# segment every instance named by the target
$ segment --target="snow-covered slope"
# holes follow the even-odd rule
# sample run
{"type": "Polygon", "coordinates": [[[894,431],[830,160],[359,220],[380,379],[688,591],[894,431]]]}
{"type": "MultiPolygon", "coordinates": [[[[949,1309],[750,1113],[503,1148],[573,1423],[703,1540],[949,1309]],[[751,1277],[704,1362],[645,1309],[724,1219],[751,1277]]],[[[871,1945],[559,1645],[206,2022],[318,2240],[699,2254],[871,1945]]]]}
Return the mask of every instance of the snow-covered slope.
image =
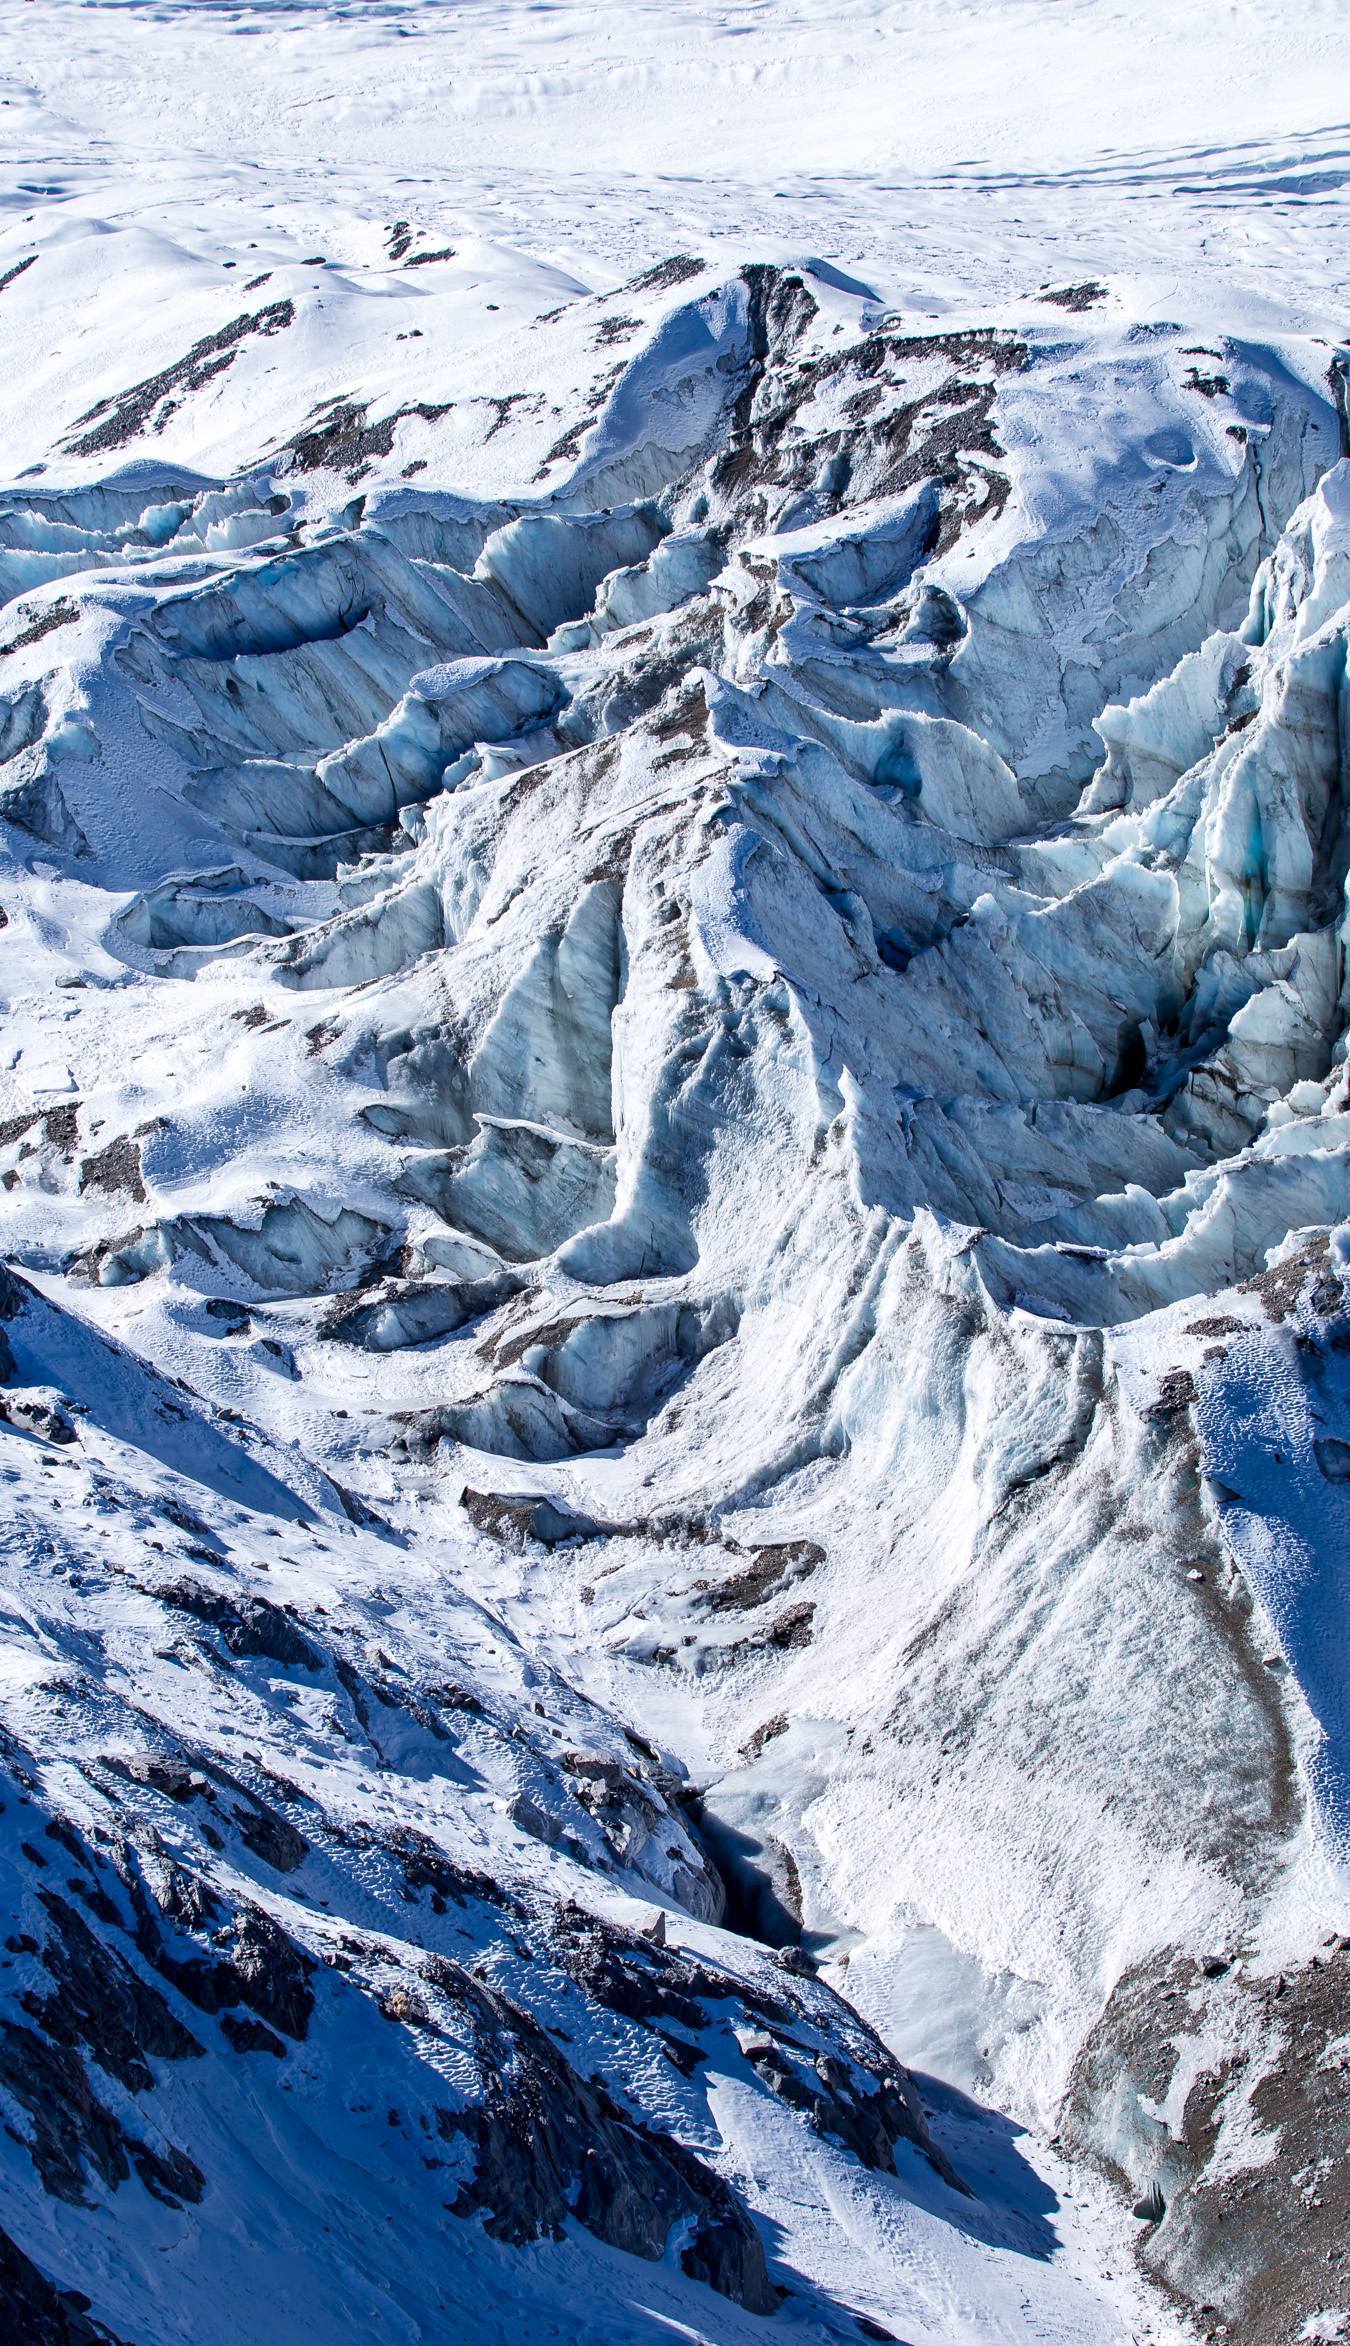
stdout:
{"type": "MultiPolygon", "coordinates": [[[[1350,1479],[1345,921],[1350,428],[1324,231],[1340,202],[1323,77],[1335,15],[1308,3],[1255,98],[1165,198],[1155,156],[1208,126],[1157,97],[1108,169],[1082,106],[1131,30],[1106,9],[890,9],[842,43],[830,12],[744,13],[690,9],[678,82],[670,12],[11,9],[15,166],[1,268],[0,871],[3,1068],[3,1849],[11,1923],[0,1968],[6,2291],[35,2336],[155,2345],[396,2338],[901,2337],[912,2344],[1181,2337],[1190,2315],[1254,2346],[1343,2326],[1347,1784],[1343,1487],[1350,1479]],[[840,192],[835,154],[782,156],[825,42],[859,186],[840,192]],[[635,172],[648,122],[690,140],[680,240],[635,172]],[[1017,219],[1004,218],[1017,138],[964,139],[1000,56],[1023,125],[1017,219]],[[776,233],[712,175],[721,106],[756,130],[746,167],[776,233]],[[898,229],[889,116],[905,58],[914,228],[898,229]],[[1206,238],[1219,202],[1265,247],[1238,266],[1206,238]],[[1051,32],[1069,43],[1055,101],[1026,114],[1051,32]],[[964,124],[943,74],[983,42],[964,124]]],[[[1151,50],[1221,61],[1218,10],[1151,50]]]]}

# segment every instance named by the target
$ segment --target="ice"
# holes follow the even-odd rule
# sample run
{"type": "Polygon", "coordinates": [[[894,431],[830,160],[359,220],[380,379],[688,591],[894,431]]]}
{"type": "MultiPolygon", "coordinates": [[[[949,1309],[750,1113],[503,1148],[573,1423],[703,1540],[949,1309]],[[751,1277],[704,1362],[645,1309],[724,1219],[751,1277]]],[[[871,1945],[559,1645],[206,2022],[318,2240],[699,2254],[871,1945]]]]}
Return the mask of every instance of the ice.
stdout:
{"type": "Polygon", "coordinates": [[[89,2319],[141,2346],[406,2338],[898,2337],[921,2346],[1178,2339],[1196,2308],[1246,2346],[1336,2323],[1347,1864],[1346,920],[1350,465],[1345,428],[1343,26],[1330,0],[1284,9],[891,4],[505,6],[81,7],[0,0],[0,473],[0,1201],[0,1707],[5,2291],[32,2330],[89,2319]]]}

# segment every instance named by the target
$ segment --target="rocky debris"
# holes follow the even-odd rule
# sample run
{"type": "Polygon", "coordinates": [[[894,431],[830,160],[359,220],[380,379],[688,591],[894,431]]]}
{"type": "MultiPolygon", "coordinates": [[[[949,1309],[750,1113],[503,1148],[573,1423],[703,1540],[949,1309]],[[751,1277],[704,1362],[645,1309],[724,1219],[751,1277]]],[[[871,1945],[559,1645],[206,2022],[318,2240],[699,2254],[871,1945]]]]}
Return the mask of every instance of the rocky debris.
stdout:
{"type": "Polygon", "coordinates": [[[1089,310],[1107,297],[1107,287],[1094,279],[1055,288],[1046,287],[1041,290],[1040,299],[1072,313],[1079,313],[1089,310]]]}
{"type": "Polygon", "coordinates": [[[742,2049],[764,2084],[875,2170],[892,2171],[894,2147],[902,2139],[917,2148],[955,2190],[967,2190],[932,2139],[911,2081],[867,2025],[814,1977],[815,1965],[802,1964],[800,1976],[811,1981],[809,2000],[799,2005],[716,1969],[648,1932],[633,1934],[566,1901],[555,1914],[550,1948],[575,1984],[603,2008],[655,2029],[670,2050],[672,2029],[695,2039],[737,2007],[750,2015],[752,2024],[736,2029],[742,2049]],[[845,2050],[829,2040],[836,2031],[845,2050]]]}
{"type": "Polygon", "coordinates": [[[1220,372],[1206,373],[1193,367],[1188,370],[1183,382],[1183,388],[1209,399],[1229,396],[1231,389],[1230,377],[1220,372]]]}
{"type": "Polygon", "coordinates": [[[1321,1233],[1282,1256],[1279,1261],[1240,1284],[1237,1292],[1259,1296],[1269,1321],[1280,1326],[1293,1317],[1306,1295],[1311,1308],[1319,1317],[1332,1317],[1345,1307],[1345,1284],[1329,1267],[1329,1239],[1326,1233],[1321,1233]]]}
{"type": "Polygon", "coordinates": [[[142,1176],[140,1152],[135,1139],[124,1135],[113,1140],[101,1151],[85,1159],[80,1166],[79,1188],[81,1195],[96,1191],[110,1196],[127,1195],[135,1202],[146,1203],[147,1194],[142,1176]]]}
{"type": "Polygon", "coordinates": [[[231,366],[241,345],[250,335],[271,336],[294,324],[294,304],[282,299],[254,313],[242,313],[212,334],[200,339],[180,360],[115,397],[100,400],[77,420],[76,433],[67,442],[72,454],[85,456],[115,451],[141,435],[150,423],[161,430],[173,408],[231,366]]]}
{"type": "Polygon", "coordinates": [[[402,1544],[404,1535],[396,1531],[385,1516],[358,1493],[351,1490],[336,1479],[332,1479],[331,1487],[347,1519],[359,1527],[373,1530],[398,1544],[402,1544]]]}
{"type": "Polygon", "coordinates": [[[809,1539],[767,1545],[748,1551],[751,1560],[742,1570],[709,1587],[705,1600],[709,1610],[748,1609],[761,1604],[788,1584],[807,1578],[825,1559],[825,1550],[809,1539]]]}
{"type": "MultiPolygon", "coordinates": [[[[22,1112],[0,1122],[0,1147],[7,1148],[19,1142],[18,1159],[21,1165],[42,1148],[51,1149],[68,1162],[78,1145],[78,1103],[64,1102],[44,1112],[22,1112]],[[38,1138],[29,1138],[36,1130],[38,1138]]],[[[7,1273],[11,1288],[9,1317],[17,1308],[26,1284],[14,1274],[7,1273]]],[[[0,724],[0,763],[9,753],[4,749],[3,728],[0,724]]]]}
{"type": "Polygon", "coordinates": [[[1198,1395],[1194,1378],[1188,1370],[1175,1369],[1165,1373],[1160,1381],[1156,1397],[1147,1410],[1150,1416],[1165,1418],[1179,1416],[1191,1407],[1198,1395]]]}
{"type": "Polygon", "coordinates": [[[816,491],[818,510],[830,511],[932,482],[940,493],[920,558],[944,551],[972,517],[991,518],[1007,499],[1008,485],[992,423],[997,377],[1028,366],[1027,344],[984,328],[960,334],[912,336],[880,328],[838,352],[802,358],[797,351],[817,307],[802,275],[763,263],[744,271],[750,294],[750,355],[722,451],[711,468],[712,485],[725,510],[764,526],[789,495],[816,491]],[[846,383],[857,385],[845,406],[847,424],[803,431],[799,421],[827,385],[837,397],[846,383]],[[954,363],[943,383],[907,400],[902,395],[906,368],[942,357],[954,363]]]}
{"type": "Polygon", "coordinates": [[[818,1968],[816,1959],[805,1945],[798,1942],[790,1942],[775,1949],[777,1959],[782,1968],[800,1977],[815,1977],[818,1968]]]}
{"type": "Polygon", "coordinates": [[[548,1847],[557,1849],[581,1862],[585,1862],[587,1853],[581,1840],[549,1809],[545,1807],[528,1791],[520,1790],[514,1794],[508,1804],[507,1813],[510,1820],[518,1829],[548,1847]]]}
{"type": "MultiPolygon", "coordinates": [[[[190,1934],[203,1932],[219,1922],[223,1911],[221,1900],[200,1875],[157,1853],[156,1903],[164,1917],[180,1931],[190,1934]]],[[[143,1895],[139,1902],[133,1897],[138,1919],[138,1944],[141,1918],[150,1916],[143,1895]]],[[[100,1909],[100,1919],[121,1921],[114,1908],[111,1912],[100,1909]]],[[[139,1877],[132,1871],[129,1876],[137,1891],[143,1890],[139,1877]]],[[[159,1951],[156,1947],[147,1958],[154,1962],[159,1951]]]]}
{"type": "Polygon", "coordinates": [[[625,370],[621,361],[611,369],[601,374],[591,383],[586,403],[580,415],[555,441],[546,453],[534,476],[535,481],[543,481],[555,466],[579,458],[586,435],[602,414],[607,401],[625,370]]]}
{"type": "MultiPolygon", "coordinates": [[[[148,1752],[129,1755],[105,1754],[102,1767],[133,1782],[144,1784],[184,1806],[199,1798],[213,1809],[221,1824],[232,1821],[246,1847],[276,1872],[292,1873],[308,1853],[309,1844],[299,1830],[258,1794],[243,1787],[217,1763],[204,1757],[198,1766],[171,1752],[148,1752]]],[[[223,1846],[220,1831],[203,1822],[203,1834],[213,1848],[223,1846]]]]}
{"type": "Polygon", "coordinates": [[[419,403],[396,410],[372,424],[367,421],[367,404],[339,399],[330,402],[310,428],[295,437],[288,452],[290,468],[300,473],[333,470],[354,483],[376,458],[391,454],[398,425],[411,415],[432,423],[449,412],[449,404],[419,403]]]}
{"type": "MultiPolygon", "coordinates": [[[[669,1813],[663,1791],[646,1784],[634,1766],[602,1755],[565,1751],[560,1758],[570,1793],[598,1824],[615,1862],[642,1871],[641,1851],[669,1813]]],[[[685,1899],[693,1911],[708,1911],[704,1885],[693,1873],[691,1864],[678,1864],[671,1888],[685,1899]]],[[[667,1856],[677,1856],[677,1845],[669,1845],[667,1856]]]]}
{"type": "MultiPolygon", "coordinates": [[[[32,617],[25,620],[19,631],[0,647],[0,651],[11,653],[24,649],[44,639],[49,635],[77,622],[80,614],[77,606],[64,598],[57,598],[37,608],[32,617]]],[[[0,279],[0,291],[6,280],[0,279]]]]}
{"type": "Polygon", "coordinates": [[[695,2034],[708,2026],[709,2015],[698,1999],[700,1992],[723,1996],[730,1984],[657,1942],[626,1932],[568,1901],[561,1903],[554,1917],[551,1945],[558,1962],[575,1984],[604,2008],[648,2025],[671,2024],[695,2034]]]}
{"type": "MultiPolygon", "coordinates": [[[[332,1666],[362,1729],[378,1747],[378,1721],[371,1702],[410,1719],[439,1743],[452,1743],[456,1738],[455,1724],[447,1723],[446,1714],[477,1707],[475,1698],[464,1699],[464,1690],[435,1681],[418,1684],[383,1673],[376,1665],[360,1669],[344,1654],[335,1651],[332,1666]]],[[[378,1656],[363,1655],[368,1666],[378,1662],[378,1656]]]]}
{"type": "Polygon", "coordinates": [[[921,2149],[953,2189],[968,2190],[929,2138],[912,2086],[897,2068],[884,2073],[880,2079],[858,2073],[832,2051],[813,2051],[783,2031],[775,2036],[742,2031],[741,2048],[755,2073],[784,2101],[804,2114],[816,2131],[833,2136],[870,2169],[893,2172],[895,2145],[903,2140],[921,2149]]]}
{"type": "Polygon", "coordinates": [[[1076,2066],[1063,2130],[1070,2145],[1091,2153],[1132,2196],[1133,2213],[1145,2227],[1138,2250],[1145,2265],[1185,2306],[1205,2308],[1222,2327],[1204,2331],[1240,2346],[1283,2346],[1349,2265],[1350,2181],[1338,2152],[1350,2120],[1350,2069],[1344,2028],[1350,2003],[1350,1948],[1335,1940],[1298,1969],[1265,1978],[1241,1962],[1177,1959],[1133,1974],[1118,1987],[1076,2066]],[[1154,2113],[1166,2102],[1174,2074],[1194,2043],[1204,2052],[1175,2129],[1165,2128],[1154,2113]]]}
{"type": "Polygon", "coordinates": [[[528,1541],[550,1548],[570,1542],[606,1536],[610,1527],[567,1509],[545,1496],[530,1494],[485,1493],[466,1486],[461,1494],[461,1505],[477,1529],[503,1544],[522,1549],[528,1541]]]}
{"type": "Polygon", "coordinates": [[[78,1430],[68,1408],[62,1400],[41,1395],[7,1395],[0,1403],[0,1420],[57,1446],[70,1446],[79,1440],[78,1430]]]}
{"type": "Polygon", "coordinates": [[[450,1903],[462,1909],[473,1901],[505,1913],[520,1913],[519,1905],[503,1885],[486,1873],[466,1867],[451,1859],[429,1836],[410,1826],[399,1826],[390,1833],[387,1845],[398,1860],[407,1889],[414,1894],[428,1891],[434,1913],[445,1914],[450,1903]]]}
{"type": "Polygon", "coordinates": [[[786,1732],[790,1723],[786,1713],[778,1712],[759,1724],[742,1747],[742,1756],[751,1760],[758,1758],[769,1743],[786,1732]]]}
{"type": "Polygon", "coordinates": [[[107,1755],[104,1764],[114,1772],[124,1775],[130,1781],[147,1786],[184,1805],[198,1796],[211,1796],[211,1787],[206,1775],[172,1753],[146,1752],[127,1756],[107,1755]]]}
{"type": "Polygon", "coordinates": [[[670,290],[703,274],[707,264],[697,257],[687,254],[677,254],[651,266],[600,298],[607,301],[630,295],[642,295],[670,290]]]}
{"type": "Polygon", "coordinates": [[[809,1600],[788,1607],[760,1631],[750,1633],[738,1641],[732,1651],[739,1652],[759,1648],[769,1648],[784,1652],[800,1651],[812,1642],[813,1628],[816,1606],[809,1600]]]}
{"type": "Polygon", "coordinates": [[[45,1112],[42,1117],[43,1135],[46,1143],[68,1159],[73,1157],[78,1141],[79,1102],[65,1102],[45,1112]]]}

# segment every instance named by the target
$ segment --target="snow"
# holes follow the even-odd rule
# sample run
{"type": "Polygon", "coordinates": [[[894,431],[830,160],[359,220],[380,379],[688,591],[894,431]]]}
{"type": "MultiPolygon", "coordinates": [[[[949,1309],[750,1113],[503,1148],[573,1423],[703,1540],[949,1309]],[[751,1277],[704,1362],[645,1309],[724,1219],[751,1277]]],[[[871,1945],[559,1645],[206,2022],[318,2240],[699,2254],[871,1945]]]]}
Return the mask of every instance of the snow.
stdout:
{"type": "MultiPolygon", "coordinates": [[[[849,2338],[860,2314],[914,2346],[1180,2338],[1180,2317],[1134,2261],[1129,2195],[1182,2164],[1189,2098],[1240,2051],[1252,2074],[1221,2103],[1210,2185],[1279,2163],[1251,2096],[1282,2050],[1244,2001],[1350,1925],[1346,1594],[1345,672],[1350,628],[1343,9],[1067,0],[626,0],[624,7],[429,0],[0,0],[0,903],[0,1151],[7,1289],[0,1716],[17,1787],[2,1849],[25,1934],[47,1929],[22,1811],[37,1802],[89,1852],[107,1940],[164,1986],[118,1901],[174,1898],[180,1956],[219,1944],[181,1883],[271,1918],[318,1966],[313,2034],[243,2052],[174,1987],[206,2059],[155,2058],[153,2092],[97,2077],[130,2142],[186,2148],[206,2176],[199,2204],[91,2176],[84,2205],[41,2188],[7,2072],[6,2202],[27,2253],[137,2346],[416,2337],[849,2338]],[[731,2182],[789,2295],[770,2321],[688,2275],[689,2214],[650,2263],[582,2225],[510,2246],[452,2207],[473,2166],[460,2117],[491,2097],[472,1989],[437,1989],[439,1957],[542,2025],[575,2071],[731,2182]],[[751,2059],[767,1982],[816,2064],[904,2061],[970,2200],[902,2140],[894,2173],[868,2170],[751,2059]],[[569,1902],[726,1973],[692,2073],[560,1957],[569,1902]],[[1161,2020],[1178,2054],[1167,2091],[1082,2111],[1085,2049],[1137,1987],[1217,1950],[1242,1952],[1234,1977],[1161,2020]],[[516,1902],[424,1900],[396,1853],[405,1826],[516,1902]],[[680,1785],[765,1936],[813,1950],[827,1994],[724,1918],[680,1785]],[[289,1871],[259,1854],[261,1799],[310,1844],[289,1871]],[[256,1620],[310,1640],[314,1666],[247,1645],[256,1620]],[[127,1767],[154,1759],[202,1778],[178,1793],[127,1767]]],[[[0,1993],[46,1993],[34,1949],[10,1949],[0,1993]]]]}

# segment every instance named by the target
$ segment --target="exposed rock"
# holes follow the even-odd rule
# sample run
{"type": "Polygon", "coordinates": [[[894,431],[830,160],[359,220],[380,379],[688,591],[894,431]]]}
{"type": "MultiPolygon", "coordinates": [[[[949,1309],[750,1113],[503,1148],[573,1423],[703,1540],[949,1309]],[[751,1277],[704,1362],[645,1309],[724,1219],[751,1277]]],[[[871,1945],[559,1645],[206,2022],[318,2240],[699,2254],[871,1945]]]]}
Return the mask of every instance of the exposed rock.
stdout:
{"type": "Polygon", "coordinates": [[[255,313],[238,315],[224,326],[196,342],[178,362],[131,387],[115,399],[101,399],[78,419],[77,434],[69,442],[72,453],[84,456],[116,450],[138,436],[157,412],[163,419],[166,402],[194,393],[232,365],[240,345],[249,335],[271,336],[294,322],[294,304],[284,299],[255,313]],[[85,424],[93,428],[79,432],[85,424]]]}
{"type": "Polygon", "coordinates": [[[750,1551],[752,1559],[742,1570],[711,1586],[706,1601],[711,1610],[742,1609],[760,1605],[769,1595],[778,1593],[785,1584],[807,1578],[825,1559],[825,1551],[814,1542],[803,1540],[764,1546],[750,1551]]]}
{"type": "Polygon", "coordinates": [[[1106,298],[1107,288],[1096,280],[1086,280],[1079,283],[1042,290],[1040,299],[1071,312],[1083,312],[1106,298]]]}
{"type": "Polygon", "coordinates": [[[1186,2304],[1211,2303],[1235,2346],[1282,2346],[1324,2296],[1328,2261],[1340,2262],[1350,2206],[1343,2166],[1333,2148],[1344,2134],[1350,2091],[1344,2044],[1350,1953],[1336,1944],[1309,1966],[1266,1980],[1225,1963],[1219,1971],[1183,1963],[1134,1975],[1117,1989],[1076,2068],[1065,2125],[1066,2139],[1093,2152],[1133,2194],[1133,2213],[1147,2228],[1141,2242],[1143,2262],[1186,2304]],[[1154,2114],[1193,2043],[1203,2052],[1176,2128],[1169,2131],[1154,2114]]]}
{"type": "Polygon", "coordinates": [[[250,1795],[247,1804],[235,1804],[233,1814],[242,1838],[248,1848],[274,1870],[281,1873],[293,1872],[308,1854],[309,1844],[295,1826],[255,1795],[250,1795]]]}
{"type": "Polygon", "coordinates": [[[88,2317],[91,2300],[79,2291],[59,2288],[46,2277],[8,2234],[0,2230],[0,2300],[13,2327],[12,2335],[26,2346],[125,2346],[106,2327],[88,2317]]]}
{"type": "Polygon", "coordinates": [[[238,1986],[239,1998],[280,2033],[300,2041],[306,2037],[316,2001],[310,1980],[315,1964],[275,1922],[258,1908],[245,1906],[237,1913],[228,1968],[238,1986]]]}
{"type": "Polygon", "coordinates": [[[125,1134],[112,1141],[101,1151],[85,1159],[81,1164],[79,1187],[82,1195],[94,1191],[114,1196],[124,1193],[140,1204],[146,1202],[147,1194],[142,1176],[140,1152],[135,1140],[125,1134]]]}
{"type": "Polygon", "coordinates": [[[72,2052],[32,2030],[6,2020],[0,2023],[0,2082],[30,2118],[28,2147],[44,2190],[74,2205],[85,2202],[90,2169],[110,2190],[126,2179],[130,2168],[122,2130],[115,2116],[95,2095],[83,2062],[72,2052]]]}
{"type": "MultiPolygon", "coordinates": [[[[79,1440],[78,1430],[70,1413],[61,1401],[39,1396],[16,1396],[0,1402],[0,1418],[31,1433],[40,1439],[62,1446],[73,1444],[79,1440]]],[[[13,1374],[12,1353],[9,1374],[13,1374]]]]}
{"type": "Polygon", "coordinates": [[[234,2051],[241,2054],[254,2051],[264,2051],[280,2059],[285,2057],[285,2047],[279,2038],[260,2021],[244,2019],[232,2012],[221,2013],[219,2026],[234,2051]]]}
{"type": "Polygon", "coordinates": [[[517,2244],[548,2234],[559,2236],[569,2213],[613,2248],[653,2261],[659,2259],[677,2222],[691,2227],[679,2258],[684,2271],[756,2314],[772,2314],[779,2302],[755,2227],[725,2184],[686,2147],[623,2115],[598,2079],[586,2084],[566,2063],[540,2029],[496,1994],[465,1979],[459,1991],[472,2008],[483,2040],[494,2048],[484,2106],[441,2115],[443,2133],[467,2137],[475,2151],[475,2171],[454,2202],[459,2216],[482,2213],[490,2236],[517,2244]]]}
{"type": "Polygon", "coordinates": [[[485,1493],[465,1486],[460,1503],[477,1528],[500,1542],[522,1548],[528,1540],[550,1548],[566,1542],[603,1536],[606,1527],[543,1496],[485,1493]]]}
{"type": "Polygon", "coordinates": [[[288,1667],[317,1671],[324,1667],[320,1655],[281,1608],[266,1599],[251,1595],[234,1596],[195,1581],[183,1579],[158,1585],[154,1592],[159,1601],[217,1628],[227,1649],[238,1658],[264,1658],[288,1667]]]}
{"type": "Polygon", "coordinates": [[[151,2057],[176,2061],[201,2055],[203,2047],[172,2011],[162,1994],[97,1937],[80,1916],[57,1892],[44,1888],[38,1893],[53,1929],[43,1948],[43,1961],[55,1984],[47,1995],[25,1994],[24,2007],[57,2045],[85,2044],[101,2067],[132,2092],[144,2092],[155,2082],[149,2064],[151,2057]]]}

